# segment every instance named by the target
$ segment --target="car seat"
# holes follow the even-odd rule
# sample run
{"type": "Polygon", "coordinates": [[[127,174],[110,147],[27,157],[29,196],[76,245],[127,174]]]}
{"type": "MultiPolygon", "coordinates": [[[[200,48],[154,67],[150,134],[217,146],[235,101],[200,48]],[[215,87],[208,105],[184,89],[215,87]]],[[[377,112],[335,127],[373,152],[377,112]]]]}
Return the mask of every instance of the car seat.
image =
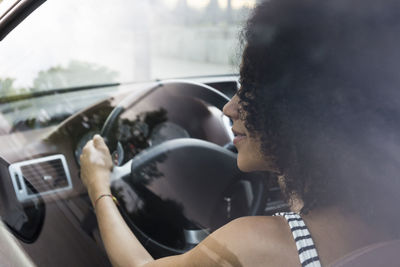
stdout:
{"type": "Polygon", "coordinates": [[[370,245],[356,250],[340,259],[333,264],[332,267],[358,267],[379,266],[392,267],[396,266],[400,266],[399,256],[400,250],[400,240],[391,240],[393,241],[382,242],[370,245]]]}

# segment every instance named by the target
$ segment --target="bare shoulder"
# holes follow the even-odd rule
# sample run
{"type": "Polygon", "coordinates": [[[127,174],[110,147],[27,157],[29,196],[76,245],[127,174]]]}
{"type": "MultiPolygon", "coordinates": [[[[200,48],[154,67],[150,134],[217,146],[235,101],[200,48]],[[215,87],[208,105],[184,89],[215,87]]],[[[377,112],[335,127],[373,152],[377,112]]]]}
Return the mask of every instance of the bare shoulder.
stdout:
{"type": "Polygon", "coordinates": [[[298,259],[296,246],[291,235],[291,232],[284,218],[280,217],[262,216],[244,217],[235,220],[222,227],[213,233],[205,240],[196,247],[191,253],[212,256],[214,260],[225,261],[232,266],[295,266],[300,264],[298,259]]]}
{"type": "Polygon", "coordinates": [[[194,248],[188,252],[182,255],[168,257],[160,259],[145,265],[147,267],[171,267],[186,266],[184,267],[219,266],[242,267],[250,266],[253,267],[263,266],[300,266],[295,244],[291,236],[291,232],[285,220],[281,217],[277,217],[259,216],[260,217],[245,217],[237,219],[227,224],[214,232],[194,248]]]}

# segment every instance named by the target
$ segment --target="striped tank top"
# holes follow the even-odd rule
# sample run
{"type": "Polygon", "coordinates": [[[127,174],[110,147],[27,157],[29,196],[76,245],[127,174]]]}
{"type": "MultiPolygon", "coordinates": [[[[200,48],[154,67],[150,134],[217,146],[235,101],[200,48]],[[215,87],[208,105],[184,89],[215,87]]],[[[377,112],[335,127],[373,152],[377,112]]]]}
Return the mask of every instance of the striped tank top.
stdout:
{"type": "Polygon", "coordinates": [[[292,212],[282,212],[280,213],[276,213],[275,216],[280,216],[284,217],[287,221],[291,230],[293,237],[295,241],[299,256],[300,262],[303,267],[307,266],[308,267],[322,267],[319,259],[318,254],[313,241],[310,233],[308,229],[300,215],[296,213],[292,212]]]}

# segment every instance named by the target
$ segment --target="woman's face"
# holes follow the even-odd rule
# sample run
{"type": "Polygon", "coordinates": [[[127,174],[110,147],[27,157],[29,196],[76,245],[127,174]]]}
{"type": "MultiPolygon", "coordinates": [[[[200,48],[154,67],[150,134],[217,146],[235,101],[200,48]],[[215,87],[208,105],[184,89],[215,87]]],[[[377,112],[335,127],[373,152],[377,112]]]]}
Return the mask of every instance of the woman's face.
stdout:
{"type": "Polygon", "coordinates": [[[245,172],[260,171],[276,171],[276,169],[273,165],[272,161],[267,159],[261,152],[261,141],[255,134],[251,134],[245,127],[245,121],[242,119],[247,116],[240,116],[239,112],[240,108],[239,102],[239,98],[236,94],[223,108],[223,112],[226,116],[230,117],[233,122],[232,130],[235,136],[233,142],[238,151],[237,163],[240,170],[245,172]]]}

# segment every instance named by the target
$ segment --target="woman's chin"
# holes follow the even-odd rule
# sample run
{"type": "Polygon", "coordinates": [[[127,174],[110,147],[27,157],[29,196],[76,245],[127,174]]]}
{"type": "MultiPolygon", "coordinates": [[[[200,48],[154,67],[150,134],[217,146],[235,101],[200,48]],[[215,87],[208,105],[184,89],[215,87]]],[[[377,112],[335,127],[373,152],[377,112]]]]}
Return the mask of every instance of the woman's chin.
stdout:
{"type": "Polygon", "coordinates": [[[245,172],[250,172],[259,171],[259,167],[258,169],[257,166],[253,166],[255,165],[250,163],[252,162],[241,160],[239,156],[238,155],[237,161],[237,165],[240,171],[245,172]]]}
{"type": "Polygon", "coordinates": [[[245,172],[251,172],[254,171],[246,166],[243,166],[239,164],[238,163],[238,167],[240,171],[245,172]]]}
{"type": "Polygon", "coordinates": [[[237,159],[237,165],[240,171],[245,172],[251,172],[262,171],[275,172],[276,174],[276,168],[272,168],[270,162],[263,160],[257,157],[247,158],[249,157],[244,157],[242,156],[239,151],[237,159]]]}

